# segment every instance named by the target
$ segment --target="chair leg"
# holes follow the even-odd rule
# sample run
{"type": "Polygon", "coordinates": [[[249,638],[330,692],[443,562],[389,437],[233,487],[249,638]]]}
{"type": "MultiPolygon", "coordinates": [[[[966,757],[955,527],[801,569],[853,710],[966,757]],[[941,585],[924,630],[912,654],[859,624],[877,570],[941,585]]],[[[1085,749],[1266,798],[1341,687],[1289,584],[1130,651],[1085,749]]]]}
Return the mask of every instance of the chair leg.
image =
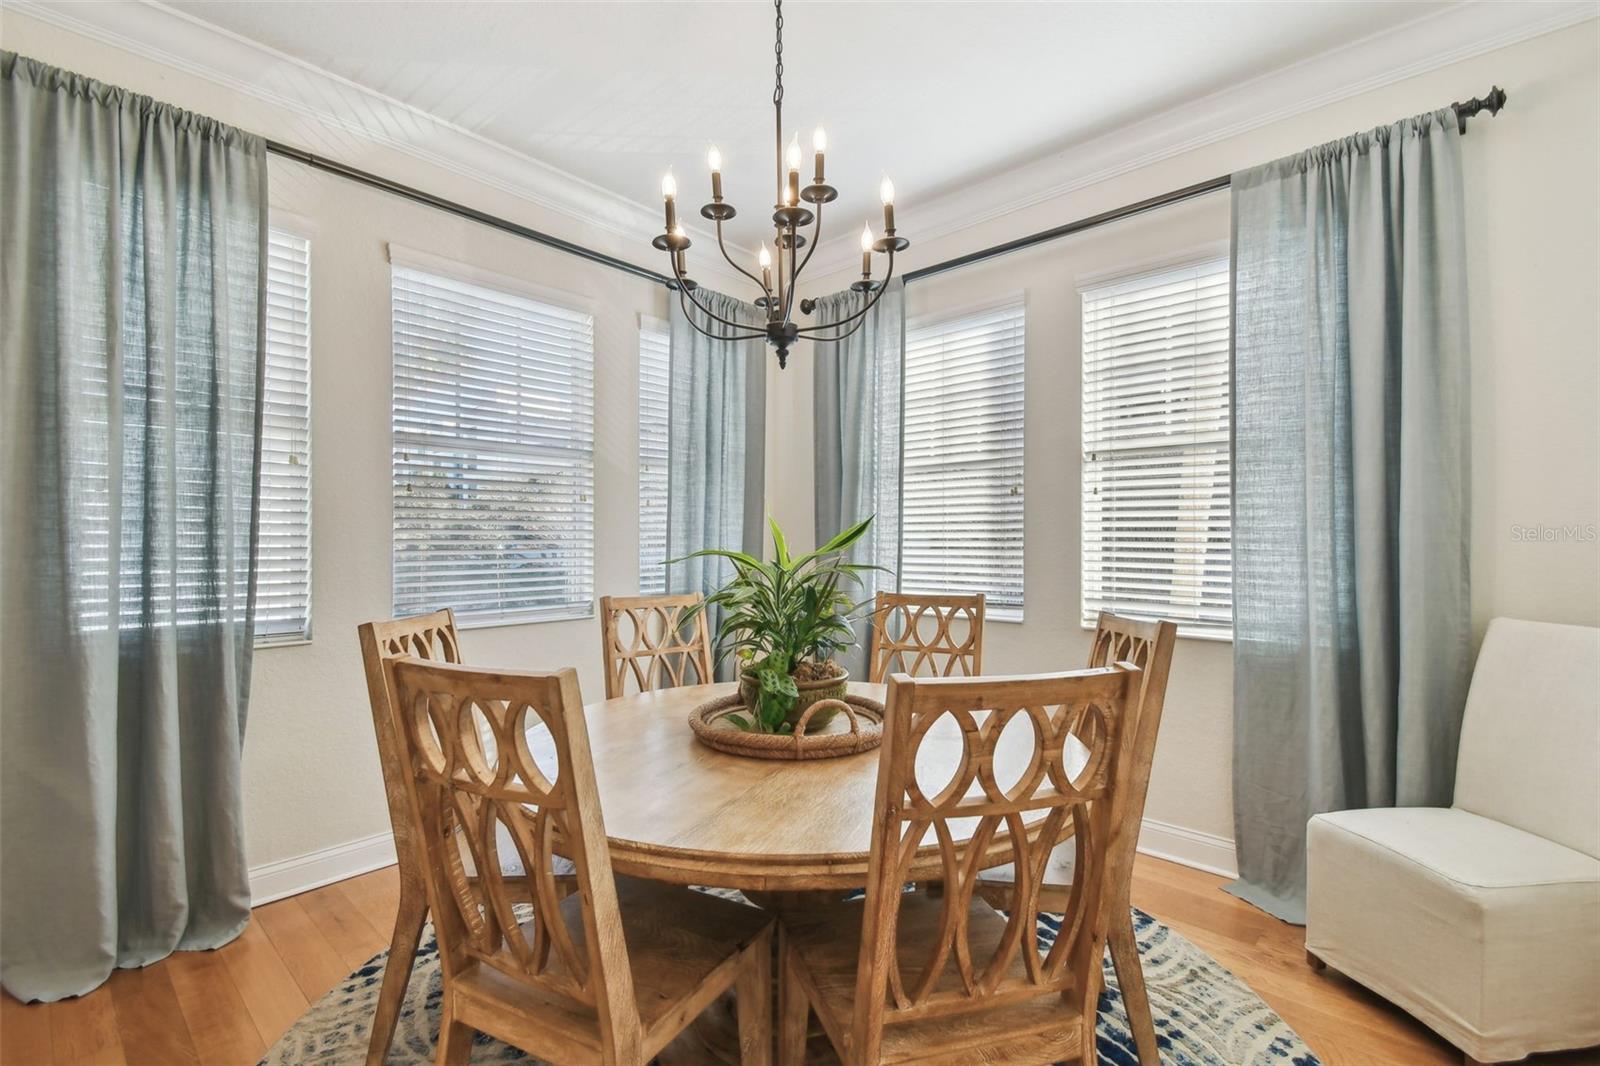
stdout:
{"type": "Polygon", "coordinates": [[[452,998],[448,990],[445,995],[436,1058],[437,1066],[468,1066],[474,1034],[472,1028],[456,1020],[452,998]]]}
{"type": "Polygon", "coordinates": [[[784,936],[780,931],[779,963],[780,967],[779,996],[778,1066],[803,1066],[806,1055],[810,1009],[806,995],[794,971],[794,962],[784,936]]]}
{"type": "Polygon", "coordinates": [[[1160,1066],[1156,1035],[1133,927],[1131,910],[1124,907],[1113,921],[1108,937],[1110,952],[1120,988],[1125,1011],[1141,1066],[1160,1066]]]}
{"type": "Polygon", "coordinates": [[[398,910],[377,1004],[374,1012],[366,1066],[381,1066],[387,1055],[418,949],[428,910],[425,888],[418,879],[408,876],[402,869],[398,910]]]}
{"type": "Polygon", "coordinates": [[[1326,963],[1307,949],[1305,953],[1307,964],[1314,972],[1323,972],[1326,968],[1326,963]]]}
{"type": "Polygon", "coordinates": [[[746,950],[745,964],[736,982],[735,991],[741,1065],[746,1066],[772,1066],[772,970],[773,940],[770,928],[746,950]]]}

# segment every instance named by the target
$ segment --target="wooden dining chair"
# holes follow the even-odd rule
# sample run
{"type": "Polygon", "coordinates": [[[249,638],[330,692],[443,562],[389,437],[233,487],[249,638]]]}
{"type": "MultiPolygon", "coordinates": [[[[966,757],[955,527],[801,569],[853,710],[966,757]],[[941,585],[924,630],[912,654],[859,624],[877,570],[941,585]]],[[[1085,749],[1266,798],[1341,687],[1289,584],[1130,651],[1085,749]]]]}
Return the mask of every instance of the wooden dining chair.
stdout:
{"type": "Polygon", "coordinates": [[[674,595],[600,598],[603,654],[607,700],[627,695],[630,676],[637,692],[694,684],[711,684],[714,680],[708,622],[703,611],[687,626],[680,623],[683,614],[702,599],[697,593],[674,595]]]}
{"type": "Polygon", "coordinates": [[[785,912],[780,921],[780,1065],[801,1066],[812,1010],[845,1066],[905,1063],[1041,1064],[1068,1060],[1095,1063],[1095,1017],[1108,908],[1115,905],[1115,886],[1133,857],[1133,838],[1122,826],[1128,816],[1129,714],[1138,690],[1140,672],[1126,665],[1076,673],[1013,678],[921,679],[890,677],[865,898],[785,912]],[[1053,946],[1038,948],[1034,900],[1050,846],[1072,825],[1080,872],[1053,946]],[[1002,915],[976,894],[978,864],[998,842],[1021,870],[1009,915],[1002,915]],[[901,891],[914,861],[931,851],[941,859],[946,877],[941,896],[901,891]],[[959,730],[965,745],[954,767],[919,752],[934,729],[959,730]],[[1016,780],[997,780],[995,752],[1002,742],[1032,746],[1016,780]]]}
{"type": "Polygon", "coordinates": [[[985,613],[985,595],[919,595],[880,591],[876,596],[873,614],[868,681],[882,684],[891,673],[902,672],[912,676],[975,676],[982,673],[982,648],[985,613]]]}
{"type": "Polygon", "coordinates": [[[384,663],[396,701],[394,729],[404,750],[403,773],[412,836],[420,845],[444,977],[438,1063],[466,1064],[475,1032],[483,1032],[555,1064],[590,1063],[643,1066],[725,991],[736,990],[741,1062],[766,1065],[771,1059],[771,984],[772,920],[758,909],[689,889],[613,876],[576,672],[568,668],[555,673],[487,671],[408,658],[384,663]],[[500,876],[499,849],[507,838],[531,877],[523,897],[500,876]],[[580,891],[563,899],[556,890],[550,860],[557,846],[572,861],[580,891]],[[481,872],[475,880],[463,872],[468,861],[481,872]]]}
{"type": "MultiPolygon", "coordinates": [[[[1141,669],[1141,686],[1136,710],[1128,797],[1132,831],[1136,837],[1144,810],[1176,635],[1176,625],[1169,621],[1141,621],[1101,611],[1089,654],[1090,668],[1130,661],[1141,669]]],[[[1125,876],[1115,887],[1119,904],[1112,909],[1108,939],[1124,1005],[1141,1066],[1158,1066],[1159,1060],[1155,1032],[1132,919],[1130,863],[1125,876]]],[[[1075,880],[1075,851],[1070,843],[1063,843],[1052,851],[1043,876],[1037,902],[1039,910],[1058,911],[1065,908],[1075,880]]],[[[1014,870],[1008,865],[987,870],[980,875],[980,893],[995,906],[1006,906],[1013,893],[1014,870]]]]}
{"type": "Polygon", "coordinates": [[[391,709],[393,701],[383,663],[388,659],[404,656],[453,663],[461,662],[459,642],[452,610],[447,609],[413,617],[360,624],[358,630],[378,752],[396,850],[399,881],[399,904],[370,1035],[367,1064],[380,1066],[388,1052],[428,913],[428,902],[421,858],[413,833],[407,804],[400,743],[395,734],[391,709]]]}

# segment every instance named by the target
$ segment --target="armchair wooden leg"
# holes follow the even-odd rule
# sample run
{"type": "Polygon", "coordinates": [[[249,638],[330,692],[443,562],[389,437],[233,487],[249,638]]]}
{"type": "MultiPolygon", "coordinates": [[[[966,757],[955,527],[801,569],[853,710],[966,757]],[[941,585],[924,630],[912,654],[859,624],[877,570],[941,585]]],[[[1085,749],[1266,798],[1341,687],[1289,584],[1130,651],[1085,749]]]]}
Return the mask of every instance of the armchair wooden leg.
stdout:
{"type": "Polygon", "coordinates": [[[1307,949],[1305,953],[1308,966],[1314,971],[1321,972],[1326,969],[1326,963],[1307,949]]]}
{"type": "Polygon", "coordinates": [[[381,1066],[387,1055],[414,963],[428,911],[426,892],[420,880],[401,871],[399,905],[377,1004],[374,1012],[366,1066],[381,1066]]]}
{"type": "Polygon", "coordinates": [[[772,971],[773,939],[771,928],[746,950],[746,963],[735,985],[741,1065],[746,1066],[772,1066],[772,971]]]}
{"type": "Polygon", "coordinates": [[[790,957],[790,951],[780,930],[779,965],[779,1007],[778,1066],[803,1066],[806,1055],[810,1009],[804,990],[793,970],[794,964],[790,957]]]}
{"type": "Polygon", "coordinates": [[[1108,937],[1110,952],[1121,991],[1122,1000],[1141,1066],[1160,1066],[1155,1030],[1132,921],[1131,909],[1124,907],[1120,912],[1120,919],[1114,918],[1108,937]]]}

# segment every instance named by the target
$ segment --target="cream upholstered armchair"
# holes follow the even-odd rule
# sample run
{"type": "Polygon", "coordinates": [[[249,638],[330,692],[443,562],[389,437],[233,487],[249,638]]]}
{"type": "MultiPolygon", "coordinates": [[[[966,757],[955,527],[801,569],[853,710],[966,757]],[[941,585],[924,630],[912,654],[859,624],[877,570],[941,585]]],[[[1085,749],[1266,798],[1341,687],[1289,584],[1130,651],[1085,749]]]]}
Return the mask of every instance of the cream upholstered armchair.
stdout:
{"type": "Polygon", "coordinates": [[[1503,619],[1492,621],[1477,660],[1465,711],[1452,807],[1352,810],[1315,816],[1308,825],[1307,953],[1313,966],[1329,965],[1406,1009],[1464,1051],[1468,1062],[1505,1062],[1533,1053],[1600,1045],[1600,629],[1503,619]]]}

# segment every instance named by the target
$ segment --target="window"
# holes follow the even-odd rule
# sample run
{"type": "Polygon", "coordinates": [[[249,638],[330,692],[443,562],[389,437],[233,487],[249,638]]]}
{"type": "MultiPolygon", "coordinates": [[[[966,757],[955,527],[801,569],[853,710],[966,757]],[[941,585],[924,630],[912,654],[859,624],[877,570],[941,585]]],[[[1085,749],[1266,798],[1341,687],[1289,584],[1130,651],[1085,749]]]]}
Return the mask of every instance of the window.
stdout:
{"type": "Polygon", "coordinates": [[[266,349],[257,567],[256,643],[267,644],[309,639],[311,583],[309,355],[309,241],[276,229],[269,231],[267,270],[266,349]]]}
{"type": "Polygon", "coordinates": [[[592,614],[594,574],[593,316],[529,297],[514,279],[468,280],[437,274],[432,261],[391,249],[393,301],[393,596],[395,613],[405,615],[449,606],[467,625],[580,617],[592,614]]]}
{"type": "Polygon", "coordinates": [[[990,617],[1021,621],[1024,601],[1023,572],[1024,499],[1023,495],[1024,307],[1021,297],[977,312],[911,322],[907,328],[905,356],[900,590],[937,595],[985,593],[990,617]]]}
{"type": "Polygon", "coordinates": [[[641,320],[639,335],[638,465],[639,471],[639,592],[643,595],[657,595],[666,593],[665,566],[667,544],[670,333],[666,323],[652,319],[641,320]]]}
{"type": "Polygon", "coordinates": [[[1137,617],[1173,619],[1185,634],[1231,636],[1229,393],[1229,265],[1226,258],[1137,276],[1083,291],[1083,449],[1082,623],[1091,627],[1101,609],[1137,617]]]}

